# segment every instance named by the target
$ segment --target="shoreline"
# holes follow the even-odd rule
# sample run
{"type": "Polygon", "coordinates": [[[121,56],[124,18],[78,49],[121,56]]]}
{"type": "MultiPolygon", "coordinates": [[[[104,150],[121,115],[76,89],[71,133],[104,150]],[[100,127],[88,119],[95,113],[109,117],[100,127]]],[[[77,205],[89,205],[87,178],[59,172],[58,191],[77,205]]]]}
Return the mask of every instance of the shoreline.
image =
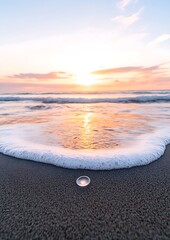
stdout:
{"type": "MultiPolygon", "coordinates": [[[[102,170],[109,170],[129,168],[134,167],[147,165],[163,156],[167,146],[170,144],[170,128],[165,129],[156,131],[152,133],[145,134],[142,140],[137,137],[135,142],[130,142],[129,146],[125,146],[109,149],[111,148],[99,149],[83,149],[85,150],[70,149],[58,146],[47,146],[41,143],[30,143],[27,139],[27,141],[22,140],[16,137],[15,134],[16,128],[21,135],[19,128],[14,125],[0,129],[0,151],[2,154],[21,159],[26,160],[44,163],[47,164],[51,164],[57,167],[61,167],[71,169],[102,170]]],[[[24,128],[28,131],[34,131],[35,129],[27,126],[27,128],[24,123],[24,128]]],[[[37,131],[35,135],[41,135],[41,132],[37,131]]],[[[41,124],[41,128],[43,127],[41,124]]],[[[43,138],[43,134],[41,137],[43,138]]]]}
{"type": "Polygon", "coordinates": [[[0,154],[0,209],[1,213],[0,230],[0,239],[87,239],[127,239],[170,239],[170,145],[168,145],[164,154],[161,158],[147,165],[125,169],[120,169],[101,171],[64,169],[53,165],[14,158],[0,154]],[[75,182],[80,175],[88,175],[91,179],[91,184],[85,188],[78,187],[75,182]]]}

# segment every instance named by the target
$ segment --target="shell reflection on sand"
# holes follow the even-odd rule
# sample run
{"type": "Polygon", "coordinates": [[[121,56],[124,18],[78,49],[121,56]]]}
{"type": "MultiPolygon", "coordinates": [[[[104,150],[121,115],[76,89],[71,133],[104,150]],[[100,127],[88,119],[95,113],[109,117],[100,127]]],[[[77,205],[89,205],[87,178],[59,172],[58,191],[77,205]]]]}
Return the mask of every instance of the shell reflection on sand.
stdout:
{"type": "Polygon", "coordinates": [[[89,185],[91,181],[89,177],[87,176],[80,176],[76,181],[77,185],[81,187],[85,187],[89,185]]]}

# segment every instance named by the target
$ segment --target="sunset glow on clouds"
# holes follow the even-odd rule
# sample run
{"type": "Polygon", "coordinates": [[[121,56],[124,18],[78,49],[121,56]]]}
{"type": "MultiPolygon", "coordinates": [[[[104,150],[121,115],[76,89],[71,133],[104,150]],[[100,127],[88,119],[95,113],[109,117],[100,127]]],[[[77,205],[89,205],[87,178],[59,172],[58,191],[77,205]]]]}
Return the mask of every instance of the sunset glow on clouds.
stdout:
{"type": "Polygon", "coordinates": [[[170,18],[169,14],[170,2],[168,1],[127,0],[109,1],[96,1],[92,0],[82,1],[75,0],[71,2],[65,1],[43,1],[37,0],[36,2],[32,0],[26,3],[22,3],[18,1],[7,0],[0,3],[0,21],[1,25],[0,32],[1,37],[0,42],[0,91],[53,91],[55,86],[56,91],[74,91],[87,89],[88,91],[106,89],[104,90],[149,89],[170,89],[170,33],[169,22],[170,18]]]}

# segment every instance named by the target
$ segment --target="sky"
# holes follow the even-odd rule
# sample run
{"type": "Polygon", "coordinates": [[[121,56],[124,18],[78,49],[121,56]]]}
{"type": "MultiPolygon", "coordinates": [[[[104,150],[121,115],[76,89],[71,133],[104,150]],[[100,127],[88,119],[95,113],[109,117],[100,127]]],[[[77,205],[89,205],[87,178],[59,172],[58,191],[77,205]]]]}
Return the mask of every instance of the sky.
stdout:
{"type": "Polygon", "coordinates": [[[0,0],[0,91],[3,92],[54,91],[58,92],[83,91],[100,91],[129,90],[139,90],[170,89],[170,13],[169,15],[170,4],[170,0],[71,0],[31,0],[27,1],[19,0],[0,0]]]}

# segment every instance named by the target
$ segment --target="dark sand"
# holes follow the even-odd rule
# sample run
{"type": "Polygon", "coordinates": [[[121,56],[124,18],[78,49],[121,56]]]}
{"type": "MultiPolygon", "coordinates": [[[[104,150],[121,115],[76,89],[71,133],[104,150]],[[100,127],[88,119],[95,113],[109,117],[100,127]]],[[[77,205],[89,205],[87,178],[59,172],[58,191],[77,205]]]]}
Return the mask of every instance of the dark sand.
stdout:
{"type": "Polygon", "coordinates": [[[0,154],[0,239],[103,239],[139,239],[143,240],[152,239],[156,240],[170,239],[170,146],[168,146],[164,156],[150,165],[128,169],[108,171],[100,171],[72,170],[59,168],[51,165],[22,160],[17,159],[0,154]],[[76,178],[81,175],[88,175],[91,179],[91,183],[89,187],[82,189],[75,184],[76,178]]]}

